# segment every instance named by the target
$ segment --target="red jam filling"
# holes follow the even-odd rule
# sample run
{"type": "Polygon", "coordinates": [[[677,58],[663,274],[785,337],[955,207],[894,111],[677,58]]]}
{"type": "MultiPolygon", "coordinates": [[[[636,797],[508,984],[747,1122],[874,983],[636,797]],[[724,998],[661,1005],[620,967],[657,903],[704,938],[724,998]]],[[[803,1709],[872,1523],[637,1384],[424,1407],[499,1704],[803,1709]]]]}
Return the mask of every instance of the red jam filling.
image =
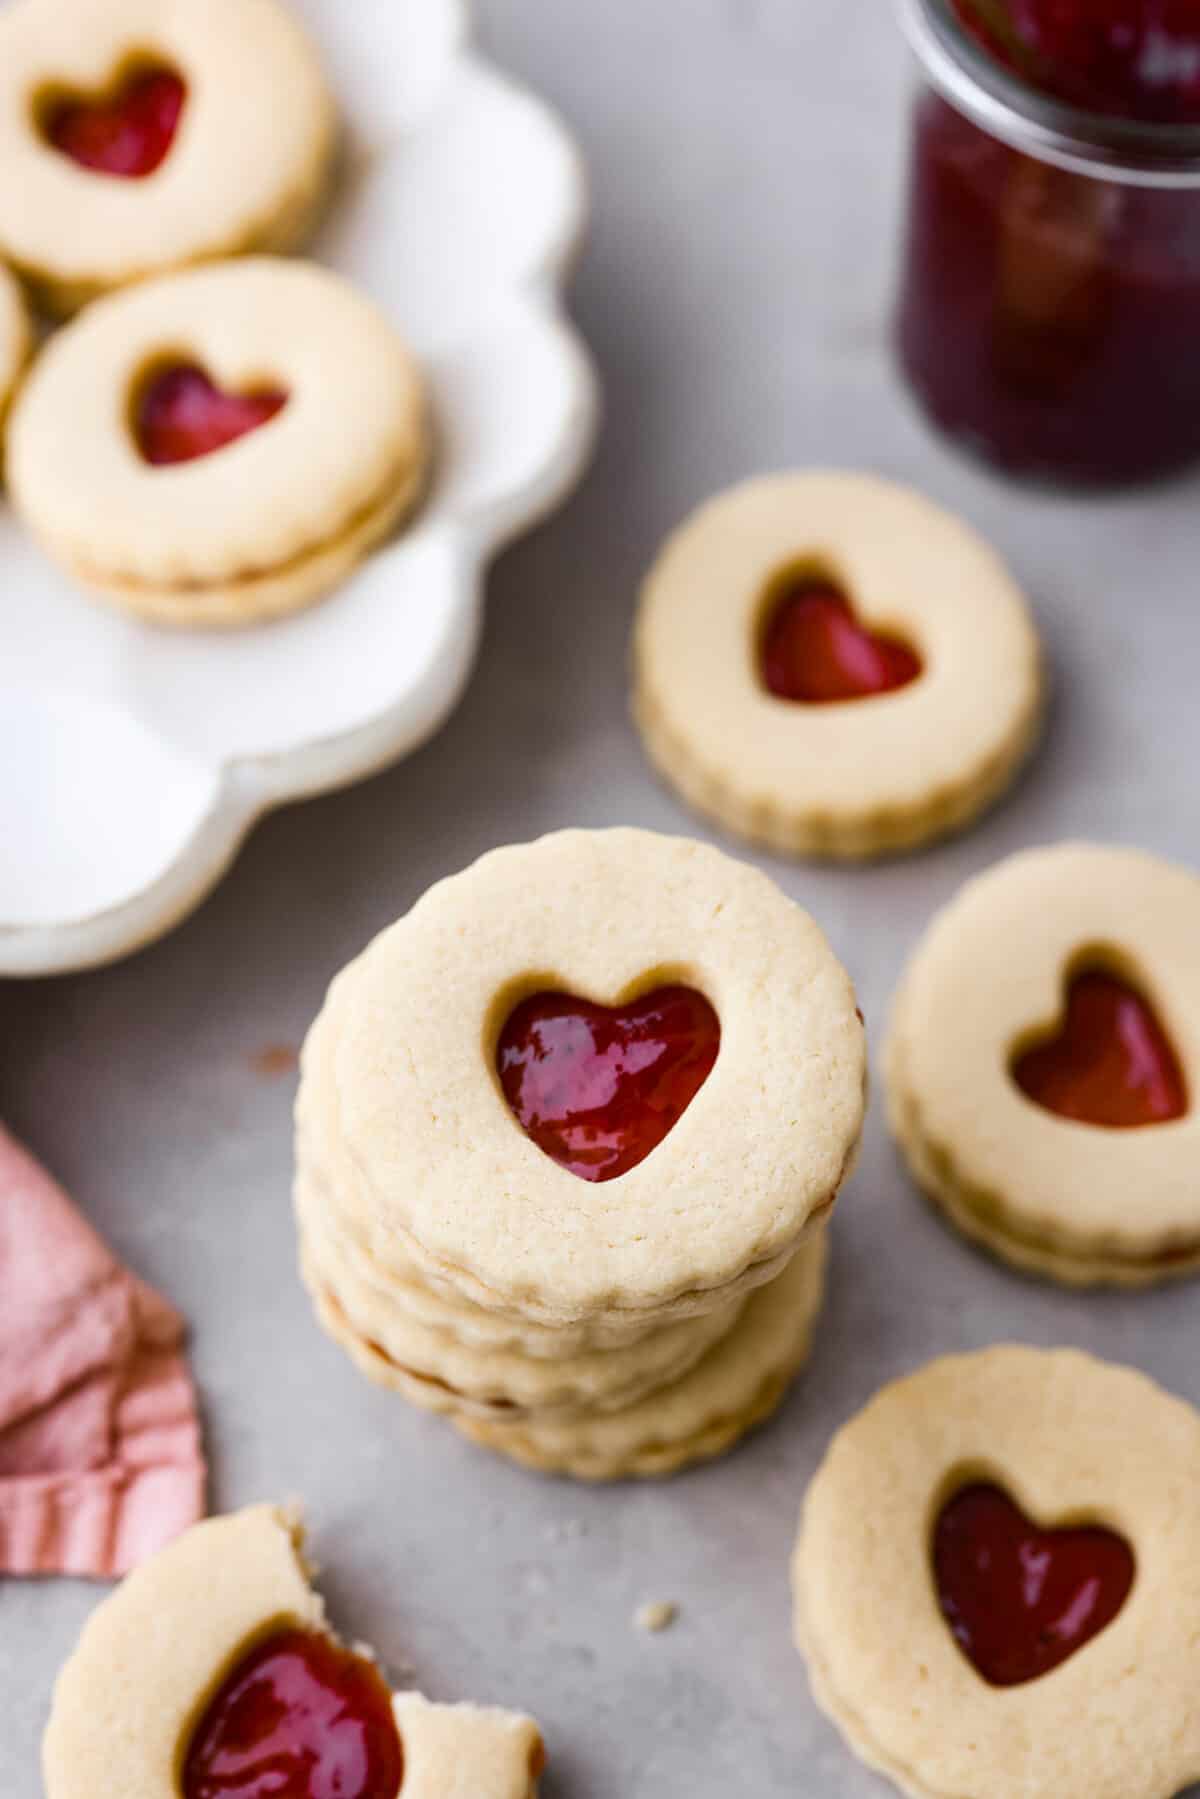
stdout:
{"type": "Polygon", "coordinates": [[[848,600],[831,582],[810,578],[800,578],[786,587],[768,617],[761,648],[761,675],[768,692],[781,699],[808,704],[823,704],[868,698],[900,688],[917,679],[923,666],[913,650],[895,638],[874,634],[857,621],[848,600]]]}
{"type": "Polygon", "coordinates": [[[273,419],[287,403],[287,394],[277,389],[263,389],[241,394],[223,392],[200,367],[179,363],[159,370],[141,388],[134,407],[134,431],[143,460],[157,467],[189,461],[213,453],[273,419]]]}
{"type": "Polygon", "coordinates": [[[342,1649],[326,1636],[296,1628],[279,1632],[254,1648],[233,1671],[209,1704],[188,1745],[181,1778],[182,1799],[397,1799],[403,1778],[403,1753],[386,1686],[371,1663],[342,1649]]]}
{"type": "Polygon", "coordinates": [[[518,1004],[503,1027],[495,1060],[506,1103],[529,1136],[550,1157],[579,1178],[597,1182],[618,1178],[644,1160],[674,1127],[710,1074],[718,1055],[721,1028],[716,1013],[703,995],[686,987],[670,985],[610,1009],[560,992],[542,992],[518,1004]]]}
{"type": "Polygon", "coordinates": [[[55,148],[88,170],[116,177],[132,179],[148,177],[162,164],[173,143],[185,103],[187,89],[181,77],[168,69],[142,69],[131,75],[114,95],[97,100],[70,97],[58,100],[47,110],[42,124],[45,137],[55,148]]]}
{"type": "Polygon", "coordinates": [[[1132,1587],[1136,1563],[1128,1542],[1114,1532],[1095,1526],[1049,1530],[1036,1528],[1004,1491],[989,1484],[973,1484],[959,1491],[942,1510],[935,1527],[932,1565],[941,1609],[957,1643],[985,1681],[998,1688],[1019,1685],[1049,1673],[1100,1633],[1118,1615],[1132,1587]]]}
{"type": "Polygon", "coordinates": [[[956,11],[971,33],[995,56],[1029,84],[1077,108],[1110,117],[1124,117],[1152,123],[1192,123],[1200,119],[1200,0],[954,0],[956,11]]]}
{"type": "Polygon", "coordinates": [[[1121,1129],[1167,1122],[1184,1116],[1188,1108],[1186,1083],[1174,1048],[1150,1004],[1138,991],[1113,974],[1097,970],[1078,974],[1068,984],[1065,1012],[1058,1035],[1023,1052],[1013,1063],[1013,1076],[1021,1090],[1037,1104],[1065,1118],[1092,1125],[1121,1129]]]}

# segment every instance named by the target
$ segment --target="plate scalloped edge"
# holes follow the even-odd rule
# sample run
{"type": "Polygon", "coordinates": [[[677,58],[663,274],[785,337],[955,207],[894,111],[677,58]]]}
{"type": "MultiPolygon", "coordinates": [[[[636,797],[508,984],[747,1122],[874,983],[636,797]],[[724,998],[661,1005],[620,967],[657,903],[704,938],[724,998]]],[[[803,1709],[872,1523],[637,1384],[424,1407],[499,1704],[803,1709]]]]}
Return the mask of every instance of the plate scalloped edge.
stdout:
{"type": "MultiPolygon", "coordinates": [[[[66,972],[114,961],[166,933],[200,903],[229,867],[256,820],[273,807],[360,780],[413,752],[441,727],[463,694],[477,655],[487,565],[503,546],[549,514],[577,484],[592,450],[598,423],[599,389],[591,358],[566,313],[565,287],[587,223],[587,193],[581,158],[563,123],[547,105],[487,62],[471,44],[464,0],[423,0],[423,6],[439,12],[449,58],[435,97],[421,96],[421,118],[443,119],[451,112],[466,132],[482,109],[519,115],[525,138],[546,160],[540,190],[554,215],[539,220],[537,249],[502,296],[487,326],[532,355],[535,379],[552,386],[549,411],[516,458],[520,466],[507,482],[473,479],[471,443],[460,446],[467,468],[451,468],[432,504],[408,533],[371,559],[366,576],[378,593],[394,560],[423,556],[445,583],[402,687],[350,724],[309,739],[211,761],[135,714],[66,687],[34,698],[13,687],[0,694],[0,740],[20,745],[20,781],[36,767],[40,779],[16,799],[17,829],[36,830],[48,797],[64,779],[87,790],[90,776],[83,741],[90,728],[102,731],[112,745],[115,769],[127,779],[128,809],[136,810],[154,842],[154,872],[108,902],[58,916],[0,917],[0,975],[32,976],[66,972]],[[180,809],[176,818],[158,816],[167,792],[180,809]]],[[[103,855],[103,831],[71,853],[103,855]]],[[[436,400],[442,346],[429,346],[436,400]]],[[[403,141],[409,152],[425,126],[418,120],[403,141]]],[[[113,619],[113,632],[146,629],[113,619]]],[[[480,404],[479,392],[467,394],[467,409],[480,404]]],[[[445,350],[453,378],[455,345],[445,350]]]]}

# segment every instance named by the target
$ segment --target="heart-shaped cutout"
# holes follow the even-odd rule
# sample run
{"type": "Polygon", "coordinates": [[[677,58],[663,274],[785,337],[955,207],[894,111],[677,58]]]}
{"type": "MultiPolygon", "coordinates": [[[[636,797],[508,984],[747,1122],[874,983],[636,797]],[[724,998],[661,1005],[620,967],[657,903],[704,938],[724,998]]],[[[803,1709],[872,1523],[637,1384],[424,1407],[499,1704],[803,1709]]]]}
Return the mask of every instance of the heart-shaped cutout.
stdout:
{"type": "Polygon", "coordinates": [[[496,1066],[505,1100],[525,1131],[548,1156],[579,1178],[597,1183],[619,1177],[643,1161],[674,1127],[711,1073],[720,1047],[720,1024],[712,1005],[697,991],[679,985],[660,988],[626,1004],[609,1008],[560,992],[542,992],[519,1002],[505,1023],[497,1045],[496,1066]]]}
{"type": "Polygon", "coordinates": [[[113,90],[98,99],[59,93],[39,106],[43,136],[55,149],[90,171],[127,179],[139,179],[150,175],[163,163],[175,139],[186,100],[186,83],[178,74],[168,68],[141,66],[126,73],[113,90]]]}
{"type": "Polygon", "coordinates": [[[1132,985],[1105,969],[1084,970],[1069,979],[1063,1016],[1057,1034],[1018,1053],[1012,1065],[1013,1078],[1026,1096],[1043,1108],[1073,1121],[1114,1129],[1126,1129],[1167,1122],[1184,1116],[1188,1109],[1187,1085],[1175,1049],[1149,1001],[1132,985]]]}
{"type": "Polygon", "coordinates": [[[1121,1612],[1136,1573],[1133,1552],[1123,1537],[1098,1525],[1045,1530],[1032,1523],[1006,1492],[992,1484],[976,1483],[959,1490],[942,1509],[936,1524],[933,1549],[934,1577],[941,1609],[959,1647],[986,1682],[999,1688],[1022,1684],[1048,1674],[1098,1635],[1121,1612]]]}
{"type": "Polygon", "coordinates": [[[206,1708],[187,1746],[181,1781],[182,1799],[392,1799],[402,1789],[403,1753],[388,1691],[375,1666],[321,1634],[288,1628],[259,1643],[237,1665],[206,1708]]]}
{"type": "Polygon", "coordinates": [[[796,703],[816,705],[868,699],[904,687],[919,678],[923,664],[913,649],[897,638],[874,633],[857,620],[848,599],[833,582],[802,573],[776,584],[761,640],[760,667],[763,684],[773,696],[796,703]]]}
{"type": "Polygon", "coordinates": [[[286,406],[288,394],[279,389],[263,388],[243,393],[229,393],[216,386],[204,370],[194,364],[178,363],[158,368],[138,389],[133,406],[133,430],[142,458],[154,467],[172,465],[207,456],[266,424],[286,406]]]}

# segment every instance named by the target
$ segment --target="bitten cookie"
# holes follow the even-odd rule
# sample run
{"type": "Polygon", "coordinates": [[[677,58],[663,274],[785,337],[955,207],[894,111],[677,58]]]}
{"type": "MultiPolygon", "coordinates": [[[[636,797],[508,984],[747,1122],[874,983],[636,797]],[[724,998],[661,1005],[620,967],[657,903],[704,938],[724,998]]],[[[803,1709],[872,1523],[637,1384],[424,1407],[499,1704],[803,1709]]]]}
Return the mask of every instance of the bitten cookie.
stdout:
{"type": "Polygon", "coordinates": [[[168,268],[248,251],[292,249],[306,236],[327,185],[335,138],[335,111],[314,49],[290,12],[277,0],[14,0],[0,12],[0,253],[22,272],[48,309],[65,313],[105,291],[168,268]]]}
{"type": "Polygon", "coordinates": [[[129,1799],[210,1799],[214,1793],[338,1794],[339,1799],[374,1799],[403,1791],[404,1799],[534,1799],[546,1756],[537,1725],[524,1716],[469,1706],[435,1706],[415,1694],[391,1695],[372,1660],[343,1648],[326,1625],[322,1603],[310,1588],[298,1521],[280,1508],[261,1506],[196,1526],[133,1575],[95,1610],[58,1680],[42,1750],[46,1799],[95,1799],[99,1793],[129,1799]]]}
{"type": "Polygon", "coordinates": [[[1200,1777],[1200,1415],[1140,1374],[1072,1352],[1003,1347],[940,1361],[885,1389],[836,1438],[806,1496],[793,1567],[797,1642],[806,1656],[815,1696],[859,1757],[915,1799],[1170,1799],[1200,1777]]]}
{"type": "Polygon", "coordinates": [[[841,859],[870,857],[915,847],[967,824],[1006,789],[1033,745],[1041,713],[1043,681],[1038,641],[1025,600],[995,553],[970,528],[910,490],[864,474],[810,472],[755,479],[708,502],[670,538],[646,580],[633,640],[634,714],[649,756],[671,784],[697,809],[735,832],[784,852],[841,859]]]}
{"type": "Polygon", "coordinates": [[[968,1236],[1018,1266],[1072,1284],[1143,1285],[1200,1270],[1200,1122],[1193,1104],[1200,1085],[1200,877],[1137,850],[1067,843],[1016,855],[969,884],[932,923],[905,973],[895,1005],[885,1061],[891,1126],[917,1182],[968,1236]]]}
{"type": "Polygon", "coordinates": [[[32,348],[32,336],[28,314],[20,287],[8,270],[0,263],[0,428],[3,424],[17,382],[32,348]]]}
{"type": "Polygon", "coordinates": [[[413,508],[422,488],[430,455],[424,381],[405,345],[375,306],[341,279],[316,265],[262,258],[215,265],[147,283],[98,303],[49,342],[21,390],[7,433],[9,482],[15,507],[44,547],[89,593],[152,622],[185,626],[239,626],[297,610],[323,597],[413,508]]]}
{"type": "Polygon", "coordinates": [[[864,1112],[865,1044],[851,983],[816,924],[760,873],[699,843],[615,830],[562,832],[529,845],[501,849],[433,888],[337,978],[305,1050],[298,1108],[299,1169],[313,1168],[381,1271],[399,1245],[401,1281],[416,1263],[478,1305],[553,1326],[623,1311],[637,1332],[718,1306],[775,1274],[831,1206],[855,1156],[864,1112]]]}

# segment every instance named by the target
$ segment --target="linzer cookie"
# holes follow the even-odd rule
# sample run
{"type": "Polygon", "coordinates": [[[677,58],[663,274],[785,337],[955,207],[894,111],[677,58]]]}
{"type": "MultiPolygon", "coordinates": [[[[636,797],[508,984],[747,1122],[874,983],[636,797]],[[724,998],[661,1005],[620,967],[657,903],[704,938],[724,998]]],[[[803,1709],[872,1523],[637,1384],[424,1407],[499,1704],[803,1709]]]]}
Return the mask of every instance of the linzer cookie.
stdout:
{"type": "Polygon", "coordinates": [[[895,1004],[886,1059],[889,1110],[894,1133],[917,1181],[954,1223],[971,1238],[1018,1266],[1072,1284],[1143,1285],[1200,1271],[1200,1124],[1192,1102],[1200,1084],[1200,878],[1138,850],[1068,843],[1019,854],[977,878],[935,919],[911,961],[895,1004]]]}
{"type": "Polygon", "coordinates": [[[805,1356],[821,1298],[822,1226],[855,1155],[864,1109],[865,1049],[851,985],[816,926],[761,875],[701,845],[632,831],[569,832],[498,852],[436,887],[336,980],[305,1047],[298,1109],[296,1198],[303,1269],[322,1323],[364,1371],[497,1449],[537,1466],[594,1477],[664,1471],[721,1450],[773,1408],[805,1356]]]}
{"type": "Polygon", "coordinates": [[[645,582],[634,640],[634,712],[649,755],[670,783],[698,810],[739,834],[785,852],[850,860],[909,849],[966,825],[1005,790],[1033,745],[1041,712],[1043,681],[1038,641],[1026,602],[997,555],[969,527],[910,490],[861,474],[809,472],[753,480],[708,502],[670,538],[645,582]]]}
{"type": "Polygon", "coordinates": [[[413,508],[425,479],[430,447],[423,379],[406,347],[377,308],[340,278],[312,264],[255,257],[164,277],[99,302],[50,340],[22,388],[8,427],[8,474],[14,505],[43,546],[84,589],[120,609],[160,624],[236,627],[297,610],[326,595],[413,508]]]}
{"type": "Polygon", "coordinates": [[[293,249],[304,240],[327,188],[335,138],[335,111],[314,49],[291,12],[277,0],[14,0],[0,11],[0,253],[20,271],[49,310],[66,313],[104,291],[173,267],[249,251],[293,249]]]}
{"type": "Polygon", "coordinates": [[[814,1694],[859,1757],[914,1799],[1171,1799],[1200,1778],[1200,1633],[1200,1415],[1138,1373],[1070,1352],[1004,1347],[940,1361],[885,1389],[836,1437],[806,1496],[793,1566],[796,1639],[807,1660],[814,1694]]]}
{"type": "Polygon", "coordinates": [[[46,1799],[94,1799],[100,1793],[138,1799],[258,1799],[269,1791],[297,1799],[391,1799],[445,1799],[462,1792],[474,1799],[534,1799],[546,1754],[538,1727],[526,1716],[470,1706],[434,1706],[413,1692],[392,1696],[373,1661],[342,1646],[329,1628],[302,1554],[303,1531],[293,1514],[265,1505],[196,1526],[132,1576],[94,1612],[59,1679],[42,1749],[46,1799]]]}

